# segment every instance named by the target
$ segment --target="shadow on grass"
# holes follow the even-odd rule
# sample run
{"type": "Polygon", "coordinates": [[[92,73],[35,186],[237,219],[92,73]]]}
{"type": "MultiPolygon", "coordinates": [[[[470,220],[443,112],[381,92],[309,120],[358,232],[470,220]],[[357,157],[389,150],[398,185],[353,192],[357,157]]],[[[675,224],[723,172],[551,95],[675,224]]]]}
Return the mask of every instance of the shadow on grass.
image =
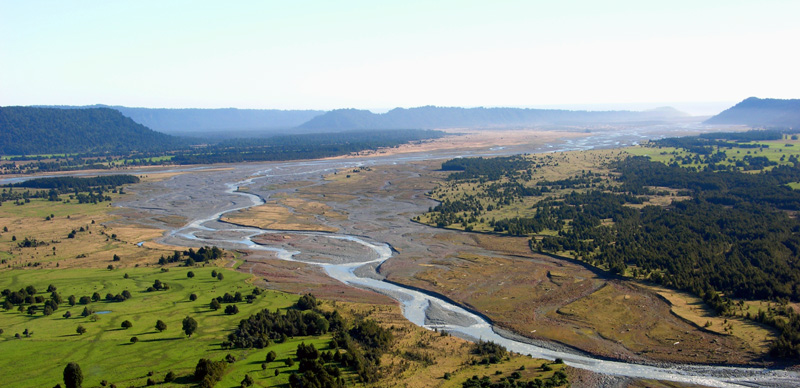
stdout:
{"type": "Polygon", "coordinates": [[[184,339],[186,337],[174,337],[172,338],[168,338],[148,339],[140,339],[139,342],[156,342],[167,341],[184,339]]]}
{"type": "Polygon", "coordinates": [[[171,383],[178,384],[188,385],[196,383],[196,380],[195,380],[193,375],[186,375],[178,377],[171,383]]]}

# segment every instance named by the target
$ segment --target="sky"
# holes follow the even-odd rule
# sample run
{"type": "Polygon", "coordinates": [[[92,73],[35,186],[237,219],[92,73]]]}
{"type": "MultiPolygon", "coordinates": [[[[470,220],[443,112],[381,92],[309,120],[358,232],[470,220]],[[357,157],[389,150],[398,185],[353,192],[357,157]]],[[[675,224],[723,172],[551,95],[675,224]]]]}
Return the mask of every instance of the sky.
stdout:
{"type": "Polygon", "coordinates": [[[464,106],[645,108],[668,104],[701,115],[751,96],[766,98],[800,98],[800,50],[796,49],[800,36],[800,1],[680,0],[528,1],[377,1],[190,1],[0,0],[0,105],[79,105],[100,104],[163,108],[209,108],[318,109],[355,108],[379,111],[395,107],[436,106],[464,106]]]}

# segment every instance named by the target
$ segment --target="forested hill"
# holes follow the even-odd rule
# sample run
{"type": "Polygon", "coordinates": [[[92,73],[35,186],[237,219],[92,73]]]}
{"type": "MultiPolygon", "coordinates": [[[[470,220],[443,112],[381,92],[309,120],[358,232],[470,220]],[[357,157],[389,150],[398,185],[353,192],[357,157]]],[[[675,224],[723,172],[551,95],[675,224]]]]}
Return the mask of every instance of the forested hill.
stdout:
{"type": "Polygon", "coordinates": [[[107,152],[120,153],[160,151],[177,147],[182,142],[177,138],[154,131],[136,122],[115,110],[106,108],[78,109],[67,109],[24,107],[0,107],[0,154],[7,155],[66,153],[100,153],[107,152]]]}
{"type": "Polygon", "coordinates": [[[365,110],[347,109],[334,110],[314,118],[297,128],[307,130],[391,129],[415,128],[424,129],[453,128],[493,128],[538,125],[572,125],[674,120],[687,115],[672,108],[662,108],[643,112],[627,111],[582,111],[506,108],[467,108],[426,106],[408,109],[397,108],[383,114],[375,114],[365,110]]]}
{"type": "Polygon", "coordinates": [[[754,97],[750,97],[704,122],[707,124],[729,124],[746,125],[754,127],[770,127],[793,128],[800,128],[800,99],[761,99],[754,97]]]}
{"type": "Polygon", "coordinates": [[[268,135],[277,133],[284,134],[286,129],[296,127],[326,112],[314,110],[239,109],[235,108],[207,109],[188,108],[184,109],[149,108],[100,105],[91,106],[45,106],[51,108],[69,109],[110,108],[116,110],[137,122],[154,130],[168,134],[192,136],[213,135],[229,135],[223,137],[235,137],[239,135],[245,137],[252,137],[254,132],[258,131],[268,135]]]}

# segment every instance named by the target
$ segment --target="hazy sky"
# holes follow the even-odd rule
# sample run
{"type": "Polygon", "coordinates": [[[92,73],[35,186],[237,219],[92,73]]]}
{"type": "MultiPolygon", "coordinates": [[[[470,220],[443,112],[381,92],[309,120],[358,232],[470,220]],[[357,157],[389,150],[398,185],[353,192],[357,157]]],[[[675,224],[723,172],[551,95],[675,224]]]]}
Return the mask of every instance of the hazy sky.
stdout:
{"type": "Polygon", "coordinates": [[[379,108],[423,106],[540,106],[593,104],[736,101],[749,97],[800,98],[800,49],[800,1],[675,0],[597,1],[300,1],[70,1],[0,1],[0,105],[64,104],[68,105],[103,104],[152,107],[221,107],[290,109],[379,108]]]}

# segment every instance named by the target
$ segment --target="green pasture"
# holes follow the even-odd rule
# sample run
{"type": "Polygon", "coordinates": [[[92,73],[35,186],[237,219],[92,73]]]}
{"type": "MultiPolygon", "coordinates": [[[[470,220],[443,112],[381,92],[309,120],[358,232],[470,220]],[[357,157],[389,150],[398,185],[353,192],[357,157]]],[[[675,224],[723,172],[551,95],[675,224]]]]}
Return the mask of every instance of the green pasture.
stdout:
{"type": "Polygon", "coordinates": [[[51,387],[62,382],[62,372],[67,362],[78,362],[85,377],[84,386],[97,387],[103,379],[120,387],[145,386],[150,371],[153,379],[160,384],[170,370],[179,378],[175,382],[158,386],[186,386],[192,384],[190,377],[200,357],[219,361],[230,353],[238,360],[229,366],[225,377],[217,387],[237,387],[246,373],[256,380],[256,386],[271,386],[288,383],[288,372],[298,367],[286,367],[283,360],[292,355],[300,342],[313,343],[319,349],[326,349],[329,337],[313,338],[295,338],[267,349],[222,349],[220,344],[241,319],[265,308],[273,309],[290,307],[299,297],[265,290],[252,304],[237,303],[239,314],[225,315],[222,309],[214,311],[208,307],[212,298],[239,291],[246,297],[255,288],[246,282],[252,275],[212,267],[172,268],[169,272],[148,268],[136,268],[121,270],[80,269],[68,270],[7,271],[0,274],[0,288],[15,291],[30,285],[35,286],[39,295],[49,299],[48,285],[54,285],[64,301],[51,316],[43,316],[41,306],[33,316],[15,309],[0,312],[0,370],[7,371],[3,385],[18,387],[51,387]],[[67,297],[91,296],[96,291],[103,299],[108,292],[115,295],[127,289],[133,296],[124,302],[93,302],[88,305],[97,314],[82,318],[83,305],[68,306],[67,297]],[[192,316],[198,323],[197,331],[189,338],[182,332],[181,323],[186,316],[192,316]],[[145,292],[157,279],[169,286],[169,290],[145,292]],[[264,371],[261,365],[270,349],[279,355],[264,371]],[[154,328],[157,320],[165,321],[167,329],[160,333],[154,328]],[[211,277],[212,269],[224,273],[224,281],[211,277]],[[132,322],[133,328],[123,329],[121,324],[125,320],[132,322]],[[87,332],[80,336],[75,330],[81,324],[87,332]],[[198,299],[191,303],[189,296],[197,293],[198,299]],[[73,315],[69,319],[62,317],[67,310],[73,315]],[[186,277],[189,270],[194,271],[195,278],[186,277]],[[33,333],[29,338],[21,334],[26,330],[33,333]],[[138,337],[138,343],[130,343],[131,337],[138,337]],[[18,332],[22,338],[14,338],[18,332]],[[277,368],[280,376],[274,376],[277,368]]]}
{"type": "MultiPolygon", "coordinates": [[[[764,145],[769,147],[763,148],[744,148],[740,147],[726,148],[718,149],[726,153],[728,160],[719,164],[728,165],[734,164],[737,160],[741,160],[748,155],[755,157],[765,157],[771,161],[781,164],[789,164],[788,159],[793,155],[800,158],[800,140],[793,140],[786,138],[782,140],[767,141],[745,142],[739,144],[746,145],[764,145]]],[[[667,164],[671,163],[675,158],[679,157],[694,156],[695,154],[682,149],[670,147],[655,147],[640,146],[626,148],[625,151],[633,155],[649,157],[651,160],[667,164]]],[[[683,164],[679,161],[679,165],[687,167],[705,168],[705,163],[699,163],[683,164]]]]}

